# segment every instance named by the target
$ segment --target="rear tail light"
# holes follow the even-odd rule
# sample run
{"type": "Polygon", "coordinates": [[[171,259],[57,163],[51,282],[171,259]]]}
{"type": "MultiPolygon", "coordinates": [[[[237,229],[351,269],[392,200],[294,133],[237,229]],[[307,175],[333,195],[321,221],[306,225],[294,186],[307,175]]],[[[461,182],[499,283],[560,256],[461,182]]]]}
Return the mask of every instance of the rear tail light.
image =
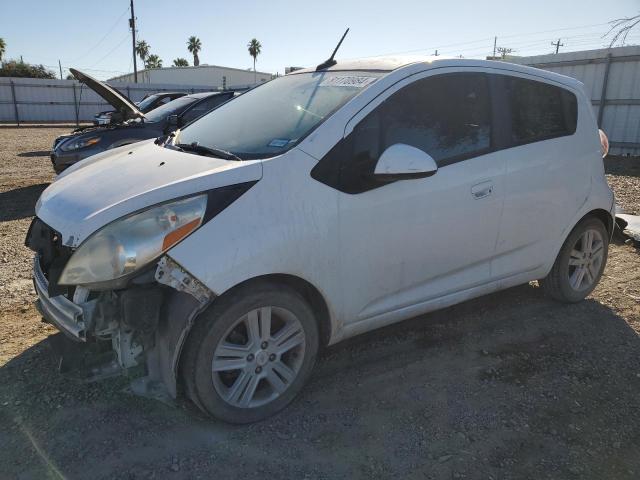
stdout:
{"type": "Polygon", "coordinates": [[[609,141],[607,136],[603,130],[599,128],[599,134],[601,146],[601,151],[603,159],[605,157],[606,157],[609,151],[609,141]]]}

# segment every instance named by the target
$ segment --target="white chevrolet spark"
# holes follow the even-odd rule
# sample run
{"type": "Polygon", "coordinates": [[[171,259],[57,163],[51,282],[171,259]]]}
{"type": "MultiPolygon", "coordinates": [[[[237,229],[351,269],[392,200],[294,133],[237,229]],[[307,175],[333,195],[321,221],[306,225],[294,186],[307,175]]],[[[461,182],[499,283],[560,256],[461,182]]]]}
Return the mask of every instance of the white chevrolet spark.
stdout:
{"type": "Polygon", "coordinates": [[[164,139],[145,141],[93,156],[64,172],[40,197],[26,243],[35,251],[34,280],[41,315],[78,343],[108,345],[119,369],[143,371],[133,385],[140,391],[164,391],[174,397],[182,392],[207,413],[230,422],[243,423],[264,419],[292,401],[310,375],[319,347],[411,317],[536,279],[552,297],[565,302],[577,302],[592,292],[605,268],[615,199],[605,180],[600,137],[590,102],[579,81],[549,72],[500,62],[452,59],[379,58],[325,65],[283,76],[250,91],[164,139]]]}

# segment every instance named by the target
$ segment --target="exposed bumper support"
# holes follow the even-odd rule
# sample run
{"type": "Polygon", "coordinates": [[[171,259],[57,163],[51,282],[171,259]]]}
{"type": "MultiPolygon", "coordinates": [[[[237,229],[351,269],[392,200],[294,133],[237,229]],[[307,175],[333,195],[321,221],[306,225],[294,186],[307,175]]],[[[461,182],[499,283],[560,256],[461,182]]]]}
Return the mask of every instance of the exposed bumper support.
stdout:
{"type": "Polygon", "coordinates": [[[34,286],[39,298],[36,302],[36,307],[45,319],[56,326],[64,333],[71,338],[77,341],[86,342],[86,331],[82,308],[62,295],[51,297],[48,294],[48,282],[41,269],[37,255],[34,260],[34,286]]]}

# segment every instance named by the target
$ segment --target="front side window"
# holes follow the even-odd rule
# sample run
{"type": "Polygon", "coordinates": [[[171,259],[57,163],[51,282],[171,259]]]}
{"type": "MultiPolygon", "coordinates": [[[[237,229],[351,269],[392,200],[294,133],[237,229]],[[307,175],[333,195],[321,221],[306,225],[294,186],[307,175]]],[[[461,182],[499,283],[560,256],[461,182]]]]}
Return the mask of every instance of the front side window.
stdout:
{"type": "Polygon", "coordinates": [[[440,167],[489,152],[491,148],[491,114],[489,88],[486,75],[479,73],[461,73],[438,75],[417,81],[393,94],[359,122],[346,140],[344,147],[352,153],[343,152],[342,180],[344,192],[357,193],[381,186],[372,176],[377,161],[386,148],[398,143],[406,144],[420,149],[431,156],[440,167]]]}
{"type": "Polygon", "coordinates": [[[505,77],[511,113],[512,130],[511,139],[514,145],[519,145],[573,134],[576,130],[577,118],[577,103],[576,96],[565,89],[537,81],[513,77],[505,77]]]}
{"type": "Polygon", "coordinates": [[[357,71],[327,71],[288,75],[266,83],[243,94],[197,120],[181,131],[178,142],[186,144],[197,143],[205,147],[213,147],[226,150],[243,159],[265,158],[281,154],[294,146],[344,104],[373,83],[385,73],[378,72],[357,71]]]}

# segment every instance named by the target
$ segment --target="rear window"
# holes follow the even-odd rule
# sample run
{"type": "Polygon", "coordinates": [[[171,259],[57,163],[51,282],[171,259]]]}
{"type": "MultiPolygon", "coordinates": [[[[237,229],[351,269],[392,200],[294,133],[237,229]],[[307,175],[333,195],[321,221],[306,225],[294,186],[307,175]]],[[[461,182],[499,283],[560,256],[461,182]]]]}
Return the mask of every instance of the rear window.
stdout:
{"type": "Polygon", "coordinates": [[[536,81],[512,77],[505,77],[511,113],[512,125],[511,140],[514,145],[520,145],[553,138],[571,135],[576,132],[577,118],[577,100],[575,95],[565,89],[536,81]]]}

